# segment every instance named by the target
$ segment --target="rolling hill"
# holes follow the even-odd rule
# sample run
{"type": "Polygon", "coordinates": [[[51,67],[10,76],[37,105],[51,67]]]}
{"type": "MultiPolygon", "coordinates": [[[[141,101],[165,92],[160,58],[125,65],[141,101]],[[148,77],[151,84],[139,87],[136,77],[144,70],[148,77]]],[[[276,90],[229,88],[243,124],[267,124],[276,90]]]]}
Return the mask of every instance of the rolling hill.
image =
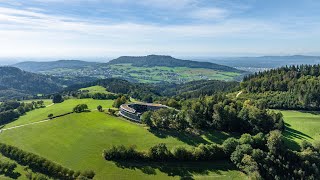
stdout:
{"type": "Polygon", "coordinates": [[[20,98],[24,96],[30,95],[45,94],[56,92],[62,89],[62,86],[56,83],[54,79],[48,76],[32,73],[24,71],[14,67],[0,67],[0,75],[1,73],[0,80],[0,99],[20,98]]]}
{"type": "Polygon", "coordinates": [[[141,56],[137,57],[131,56],[123,56],[105,63],[99,63],[79,61],[63,61],[41,62],[24,62],[13,65],[27,71],[42,73],[43,74],[59,77],[65,81],[72,82],[88,82],[97,79],[102,79],[114,77],[128,80],[132,82],[155,83],[171,82],[176,83],[181,83],[198,80],[223,80],[227,81],[240,80],[246,72],[226,66],[212,63],[177,59],[170,56],[151,55],[147,56],[141,56]]]}
{"type": "Polygon", "coordinates": [[[132,64],[132,66],[139,67],[153,67],[157,66],[170,67],[179,67],[198,68],[202,68],[216,70],[220,71],[235,72],[239,73],[243,72],[243,71],[230,67],[213,63],[207,62],[203,62],[187,60],[183,60],[174,58],[170,56],[153,55],[150,55],[146,56],[123,56],[106,63],[111,65],[116,64],[132,64]]]}
{"type": "Polygon", "coordinates": [[[50,70],[62,68],[75,69],[81,68],[97,64],[96,62],[91,62],[76,60],[57,60],[59,61],[40,62],[33,61],[29,61],[21,62],[13,65],[11,66],[16,67],[26,71],[33,72],[49,71],[50,70]]]}

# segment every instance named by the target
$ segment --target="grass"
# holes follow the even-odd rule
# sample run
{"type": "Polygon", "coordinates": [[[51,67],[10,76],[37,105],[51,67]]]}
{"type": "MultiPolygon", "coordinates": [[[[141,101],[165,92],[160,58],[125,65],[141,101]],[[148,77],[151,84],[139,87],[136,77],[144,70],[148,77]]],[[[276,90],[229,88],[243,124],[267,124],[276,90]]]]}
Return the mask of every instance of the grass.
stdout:
{"type": "Polygon", "coordinates": [[[91,94],[100,93],[110,94],[112,92],[108,92],[105,87],[100,86],[96,85],[98,86],[93,86],[85,88],[79,89],[82,91],[90,91],[87,93],[91,94]]]}
{"type": "MultiPolygon", "coordinates": [[[[0,134],[0,141],[40,155],[75,170],[93,169],[96,173],[96,179],[165,179],[173,178],[177,179],[181,177],[193,176],[193,178],[222,179],[246,179],[245,175],[236,170],[230,163],[223,161],[208,163],[169,163],[165,164],[153,163],[141,163],[113,162],[104,160],[102,156],[103,149],[116,145],[137,145],[138,150],[145,150],[154,145],[160,143],[166,143],[169,148],[176,145],[187,146],[197,145],[200,143],[221,142],[218,139],[230,137],[227,134],[216,132],[209,133],[197,138],[187,134],[172,132],[152,131],[142,125],[134,123],[118,117],[109,116],[102,112],[92,111],[92,112],[77,114],[72,114],[43,123],[23,127],[5,131],[0,134]]],[[[101,101],[89,99],[81,100],[72,99],[59,104],[48,107],[50,109],[61,112],[65,109],[68,110],[76,104],[86,102],[90,108],[95,108],[101,101]]],[[[49,112],[45,108],[33,111],[25,115],[24,119],[17,120],[16,123],[22,123],[33,117],[44,116],[49,112]]],[[[18,179],[25,179],[24,174],[18,179]]]]}
{"type": "Polygon", "coordinates": [[[62,102],[64,103],[55,104],[51,106],[44,108],[42,108],[28,112],[17,120],[4,126],[3,128],[6,128],[15,126],[29,123],[39,121],[46,119],[47,119],[48,115],[52,113],[54,116],[66,113],[71,112],[74,107],[78,104],[87,104],[89,109],[91,110],[95,110],[96,109],[98,105],[100,105],[104,108],[111,108],[113,103],[113,100],[103,100],[83,99],[69,99],[62,102]]]}
{"type": "Polygon", "coordinates": [[[286,124],[286,129],[284,133],[284,135],[286,138],[286,142],[289,146],[291,148],[295,150],[299,149],[299,145],[301,141],[306,140],[312,142],[315,138],[320,136],[320,112],[313,112],[293,111],[281,111],[281,112],[284,116],[284,120],[286,124]]]}

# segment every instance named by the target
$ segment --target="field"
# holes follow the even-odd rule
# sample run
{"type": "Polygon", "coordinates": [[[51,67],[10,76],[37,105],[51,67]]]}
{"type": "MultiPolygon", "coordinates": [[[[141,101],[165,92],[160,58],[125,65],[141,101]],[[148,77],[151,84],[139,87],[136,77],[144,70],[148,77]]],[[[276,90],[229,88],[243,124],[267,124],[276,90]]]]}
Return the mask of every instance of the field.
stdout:
{"type": "MultiPolygon", "coordinates": [[[[104,160],[101,155],[104,148],[119,144],[130,145],[135,144],[139,150],[146,150],[151,146],[160,143],[165,143],[170,147],[178,145],[187,146],[193,146],[202,143],[208,143],[215,142],[220,143],[230,135],[217,132],[207,133],[201,137],[197,137],[182,133],[151,131],[147,128],[139,124],[133,123],[122,118],[110,116],[102,112],[94,111],[90,112],[78,114],[75,113],[46,122],[4,131],[0,135],[0,141],[9,144],[16,146],[26,151],[35,153],[75,170],[93,169],[96,173],[96,179],[162,179],[186,177],[193,176],[193,178],[244,179],[245,175],[234,169],[232,165],[227,162],[223,161],[212,163],[185,163],[181,164],[174,163],[162,164],[120,163],[116,163],[104,160]]],[[[16,121],[6,126],[8,127],[33,122],[37,119],[44,119],[50,111],[56,114],[70,111],[76,104],[83,103],[87,103],[90,109],[94,109],[97,105],[101,104],[105,107],[111,107],[112,101],[103,101],[88,99],[70,99],[60,104],[56,104],[46,108],[34,110],[16,121]]],[[[21,175],[19,179],[25,179],[23,168],[19,166],[18,171],[21,175]]]]}
{"type": "Polygon", "coordinates": [[[131,78],[140,82],[149,83],[154,83],[161,82],[164,80],[168,82],[174,82],[178,83],[183,82],[206,79],[215,80],[224,80],[229,81],[233,80],[241,74],[237,73],[219,71],[208,69],[198,68],[176,67],[136,67],[129,64],[118,64],[116,65],[111,65],[110,67],[112,71],[113,76],[118,77],[122,77],[131,78]]]}
{"type": "Polygon", "coordinates": [[[89,94],[102,93],[109,94],[112,92],[108,92],[105,87],[100,86],[96,85],[98,86],[93,86],[85,88],[79,89],[82,91],[88,91],[89,94]]]}
{"type": "Polygon", "coordinates": [[[282,111],[280,112],[284,115],[284,119],[286,124],[286,130],[284,134],[287,140],[288,145],[293,149],[298,149],[300,144],[302,140],[306,140],[311,142],[313,141],[315,137],[319,137],[320,135],[320,113],[318,112],[311,112],[291,111],[282,111]]]}
{"type": "Polygon", "coordinates": [[[110,100],[103,100],[83,99],[68,99],[70,100],[65,100],[63,103],[55,104],[49,106],[45,108],[42,108],[28,112],[26,115],[21,116],[18,120],[8,124],[3,127],[3,128],[7,128],[15,126],[33,122],[40,121],[46,119],[47,119],[48,115],[52,113],[54,116],[66,113],[71,112],[74,107],[78,104],[87,104],[89,109],[91,110],[95,110],[96,109],[98,105],[100,105],[104,108],[111,108],[114,101],[110,100]]]}

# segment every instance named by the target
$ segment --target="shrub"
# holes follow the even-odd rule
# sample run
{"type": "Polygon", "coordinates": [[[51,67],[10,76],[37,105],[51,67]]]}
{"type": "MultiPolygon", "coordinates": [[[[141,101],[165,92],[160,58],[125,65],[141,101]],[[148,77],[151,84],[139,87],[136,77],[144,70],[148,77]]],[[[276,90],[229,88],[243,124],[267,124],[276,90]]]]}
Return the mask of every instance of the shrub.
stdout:
{"type": "Polygon", "coordinates": [[[172,153],[173,157],[178,160],[185,161],[191,160],[192,158],[192,152],[187,149],[184,147],[178,146],[180,147],[177,147],[173,148],[172,153]]]}
{"type": "Polygon", "coordinates": [[[148,152],[148,155],[150,159],[158,161],[162,161],[170,159],[171,155],[172,156],[170,151],[167,148],[166,144],[162,143],[161,143],[159,144],[158,144],[150,148],[148,152]]]}
{"type": "Polygon", "coordinates": [[[236,147],[240,144],[239,143],[237,139],[232,137],[233,138],[229,138],[224,141],[222,145],[223,149],[225,153],[230,155],[231,153],[235,151],[236,147]]]}

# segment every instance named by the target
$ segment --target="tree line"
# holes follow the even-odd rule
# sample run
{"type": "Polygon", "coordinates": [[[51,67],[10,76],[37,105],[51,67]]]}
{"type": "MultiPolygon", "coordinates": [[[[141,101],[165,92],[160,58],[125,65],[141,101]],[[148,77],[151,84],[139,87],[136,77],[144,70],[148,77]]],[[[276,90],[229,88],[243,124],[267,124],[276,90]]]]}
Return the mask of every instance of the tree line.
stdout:
{"type": "Polygon", "coordinates": [[[115,161],[140,161],[155,162],[208,161],[208,162],[224,159],[228,159],[237,167],[248,175],[252,179],[317,179],[320,175],[320,139],[313,145],[305,141],[300,151],[293,151],[285,146],[283,137],[280,131],[276,130],[267,134],[259,133],[253,136],[249,134],[244,134],[238,139],[232,137],[225,140],[221,145],[213,144],[200,144],[199,146],[190,148],[182,146],[177,146],[169,150],[165,144],[158,144],[151,147],[146,151],[138,151],[135,146],[131,146],[127,147],[122,145],[118,146],[113,146],[103,151],[103,155],[106,160],[115,161]]]}
{"type": "Polygon", "coordinates": [[[258,132],[268,133],[273,130],[277,129],[282,131],[284,128],[284,122],[281,113],[277,113],[255,105],[252,101],[248,100],[244,102],[230,99],[223,94],[218,94],[220,95],[209,96],[183,101],[180,111],[170,108],[163,108],[159,110],[145,112],[141,117],[141,121],[151,127],[155,128],[185,130],[189,129],[214,130],[219,130],[228,132],[251,133],[260,133],[258,132]]]}
{"type": "Polygon", "coordinates": [[[79,171],[75,171],[68,168],[62,166],[54,162],[44,158],[32,153],[24,151],[18,148],[13,146],[0,143],[0,152],[2,155],[7,157],[15,161],[24,166],[27,166],[34,171],[39,172],[53,178],[62,179],[66,179],[68,180],[80,178],[87,179],[92,179],[95,175],[95,173],[91,170],[81,172],[79,171]]]}
{"type": "Polygon", "coordinates": [[[15,120],[20,117],[20,116],[25,114],[25,113],[38,108],[42,108],[45,107],[44,103],[41,99],[40,101],[33,101],[29,103],[20,102],[16,101],[7,101],[0,104],[0,125],[3,125],[11,122],[15,120]]]}
{"type": "Polygon", "coordinates": [[[288,66],[257,73],[250,75],[246,76],[241,84],[241,88],[250,94],[250,93],[254,93],[248,96],[256,99],[263,99],[269,103],[267,103],[268,107],[276,108],[291,109],[300,109],[315,110],[319,110],[320,106],[320,65],[301,65],[297,66],[288,66]],[[273,94],[277,94],[276,98],[272,95],[268,96],[263,95],[266,93],[273,94]]]}

